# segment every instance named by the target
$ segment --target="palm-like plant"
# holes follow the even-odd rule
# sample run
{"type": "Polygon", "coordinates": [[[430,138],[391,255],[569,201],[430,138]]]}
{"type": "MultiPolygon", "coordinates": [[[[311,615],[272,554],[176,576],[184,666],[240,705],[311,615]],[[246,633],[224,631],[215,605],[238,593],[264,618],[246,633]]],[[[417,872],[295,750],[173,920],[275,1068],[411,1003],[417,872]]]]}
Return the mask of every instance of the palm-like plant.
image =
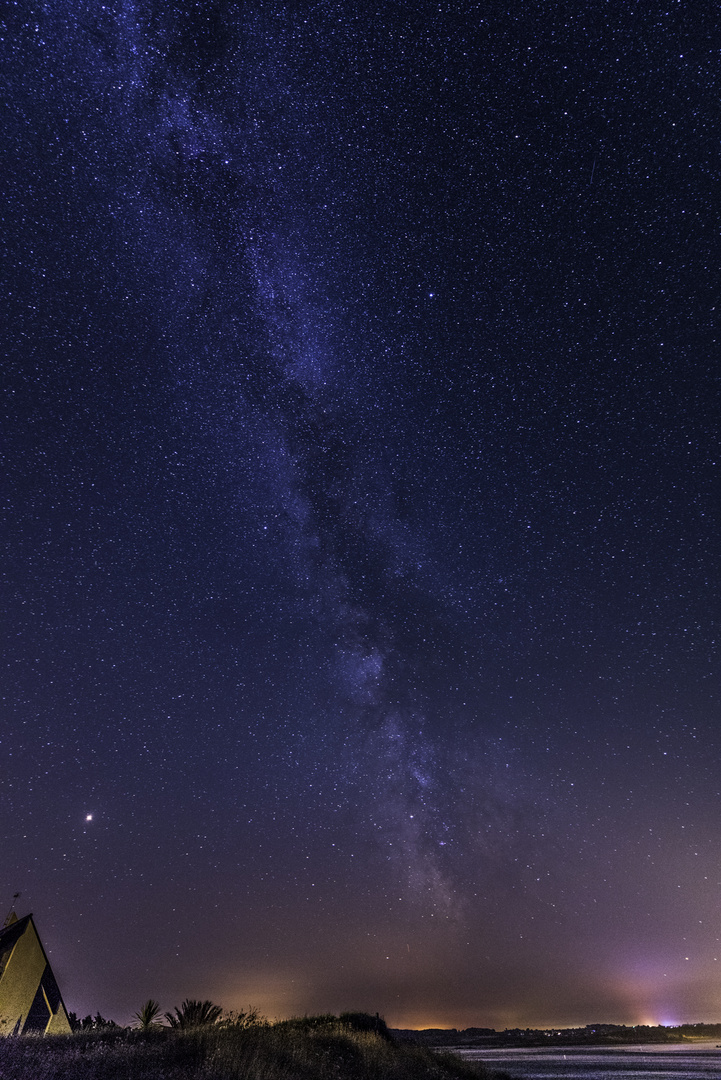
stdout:
{"type": "Polygon", "coordinates": [[[222,1008],[208,1000],[202,1001],[187,998],[179,1007],[175,1007],[174,1012],[168,1012],[164,1015],[172,1028],[189,1028],[216,1024],[222,1015],[222,1008]]]}
{"type": "Polygon", "coordinates": [[[160,1003],[152,998],[147,1000],[140,1010],[133,1014],[133,1018],[136,1022],[138,1027],[143,1030],[148,1030],[161,1026],[160,1019],[160,1003]]]}

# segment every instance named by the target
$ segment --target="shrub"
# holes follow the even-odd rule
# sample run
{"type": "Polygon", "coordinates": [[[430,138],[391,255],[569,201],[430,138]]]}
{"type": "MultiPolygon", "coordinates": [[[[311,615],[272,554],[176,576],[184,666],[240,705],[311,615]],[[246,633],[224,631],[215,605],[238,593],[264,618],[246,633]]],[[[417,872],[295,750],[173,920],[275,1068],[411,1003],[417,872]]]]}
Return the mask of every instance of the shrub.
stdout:
{"type": "Polygon", "coordinates": [[[140,1010],[133,1014],[133,1018],[137,1023],[137,1027],[143,1030],[153,1029],[160,1026],[160,1003],[151,998],[147,1000],[140,1010]]]}
{"type": "Polygon", "coordinates": [[[391,1038],[387,1025],[384,1019],[380,1017],[378,1013],[374,1015],[364,1012],[342,1012],[339,1017],[340,1023],[356,1031],[366,1031],[373,1032],[387,1039],[391,1038]]]}
{"type": "Polygon", "coordinates": [[[185,999],[179,1007],[175,1007],[174,1013],[169,1011],[164,1015],[172,1028],[190,1028],[210,1026],[218,1022],[222,1014],[222,1008],[208,1000],[185,999]]]}
{"type": "Polygon", "coordinates": [[[262,1016],[257,1008],[249,1005],[248,1010],[235,1011],[235,1010],[224,1011],[221,1018],[218,1022],[221,1027],[231,1027],[237,1029],[243,1029],[258,1026],[268,1026],[268,1020],[262,1016]]]}

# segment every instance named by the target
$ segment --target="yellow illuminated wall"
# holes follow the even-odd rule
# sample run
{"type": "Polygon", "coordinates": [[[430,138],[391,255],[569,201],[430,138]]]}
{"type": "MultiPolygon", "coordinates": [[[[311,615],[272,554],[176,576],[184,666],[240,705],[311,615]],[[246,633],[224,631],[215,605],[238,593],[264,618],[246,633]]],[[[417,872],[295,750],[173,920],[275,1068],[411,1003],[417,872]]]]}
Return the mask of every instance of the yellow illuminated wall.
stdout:
{"type": "Polygon", "coordinates": [[[40,941],[31,914],[20,920],[13,913],[0,933],[0,1035],[35,1033],[70,1033],[71,1029],[62,997],[40,941]]]}

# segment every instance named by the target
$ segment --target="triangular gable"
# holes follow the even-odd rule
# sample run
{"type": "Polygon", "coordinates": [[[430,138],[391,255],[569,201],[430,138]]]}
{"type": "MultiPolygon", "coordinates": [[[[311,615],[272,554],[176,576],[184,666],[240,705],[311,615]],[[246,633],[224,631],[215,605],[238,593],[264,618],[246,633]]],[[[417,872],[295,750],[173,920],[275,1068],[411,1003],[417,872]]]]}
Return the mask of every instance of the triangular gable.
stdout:
{"type": "Polygon", "coordinates": [[[31,914],[8,925],[0,931],[0,1035],[35,1033],[70,1033],[71,1029],[62,997],[33,922],[31,914]]]}

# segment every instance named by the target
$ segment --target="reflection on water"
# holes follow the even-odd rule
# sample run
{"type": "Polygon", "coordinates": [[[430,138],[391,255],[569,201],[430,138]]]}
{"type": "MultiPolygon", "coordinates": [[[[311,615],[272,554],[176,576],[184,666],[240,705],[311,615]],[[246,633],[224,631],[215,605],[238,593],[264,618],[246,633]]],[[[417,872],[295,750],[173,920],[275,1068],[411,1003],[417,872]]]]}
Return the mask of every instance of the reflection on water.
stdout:
{"type": "Polygon", "coordinates": [[[642,1045],[621,1047],[545,1048],[520,1049],[516,1048],[476,1049],[459,1049],[455,1050],[464,1060],[480,1061],[492,1068],[502,1069],[520,1080],[638,1080],[719,1080],[721,1076],[721,1049],[713,1042],[675,1046],[642,1045]]]}

